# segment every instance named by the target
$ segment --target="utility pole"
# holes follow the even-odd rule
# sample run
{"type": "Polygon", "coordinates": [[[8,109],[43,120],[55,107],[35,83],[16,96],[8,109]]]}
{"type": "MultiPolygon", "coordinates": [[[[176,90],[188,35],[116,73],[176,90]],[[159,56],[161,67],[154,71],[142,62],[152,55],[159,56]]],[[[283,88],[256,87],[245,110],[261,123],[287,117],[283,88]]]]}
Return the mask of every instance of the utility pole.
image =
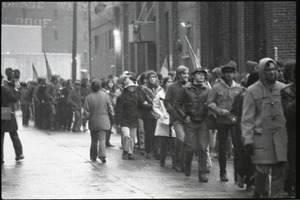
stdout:
{"type": "Polygon", "coordinates": [[[73,83],[76,79],[76,62],[77,46],[77,2],[74,2],[73,5],[73,34],[72,51],[72,77],[73,83]]]}
{"type": "Polygon", "coordinates": [[[92,65],[91,61],[92,63],[91,58],[91,3],[92,2],[88,1],[88,37],[89,42],[88,46],[89,50],[88,54],[89,58],[89,72],[90,78],[89,78],[91,81],[92,73],[92,65]]]}

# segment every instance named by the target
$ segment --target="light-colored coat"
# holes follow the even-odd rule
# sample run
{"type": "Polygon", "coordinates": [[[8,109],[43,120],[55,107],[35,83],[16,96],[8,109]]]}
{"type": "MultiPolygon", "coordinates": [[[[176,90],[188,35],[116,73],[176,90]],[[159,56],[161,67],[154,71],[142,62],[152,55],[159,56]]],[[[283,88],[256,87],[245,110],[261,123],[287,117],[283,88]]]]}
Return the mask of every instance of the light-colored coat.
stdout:
{"type": "MultiPolygon", "coordinates": [[[[157,123],[155,133],[154,135],[157,136],[161,136],[170,137],[169,128],[170,117],[168,112],[167,112],[165,107],[164,104],[165,94],[166,94],[165,90],[160,90],[155,97],[153,101],[153,111],[159,116],[161,116],[157,119],[157,123]]],[[[171,137],[175,137],[175,132],[173,128],[172,127],[171,137]]]]}
{"type": "Polygon", "coordinates": [[[281,102],[280,90],[286,85],[277,81],[276,81],[274,85],[268,85],[265,80],[264,70],[267,62],[271,62],[275,63],[272,59],[266,58],[261,60],[259,64],[260,68],[259,77],[260,75],[260,80],[248,88],[246,91],[243,104],[243,112],[241,124],[242,132],[242,136],[244,140],[244,145],[252,143],[254,144],[254,155],[251,161],[255,164],[274,164],[280,161],[287,161],[287,134],[285,125],[286,123],[281,102]]]}
{"type": "Polygon", "coordinates": [[[89,121],[89,129],[93,131],[100,130],[110,130],[110,126],[111,126],[110,120],[114,118],[114,113],[112,103],[109,96],[106,92],[102,91],[97,91],[99,92],[94,92],[89,94],[86,98],[85,100],[83,110],[84,108],[83,117],[89,121]]]}

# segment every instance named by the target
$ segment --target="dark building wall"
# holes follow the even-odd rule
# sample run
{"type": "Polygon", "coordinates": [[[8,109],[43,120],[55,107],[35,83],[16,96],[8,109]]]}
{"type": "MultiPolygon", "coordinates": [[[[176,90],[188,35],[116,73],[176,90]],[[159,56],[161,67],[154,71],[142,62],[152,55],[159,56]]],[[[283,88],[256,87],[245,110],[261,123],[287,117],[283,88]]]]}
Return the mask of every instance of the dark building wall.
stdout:
{"type": "Polygon", "coordinates": [[[141,12],[144,2],[129,2],[122,8],[120,20],[121,22],[122,42],[123,46],[122,69],[115,75],[119,75],[124,70],[131,70],[138,74],[149,69],[153,69],[159,72],[164,60],[168,54],[173,71],[181,64],[185,64],[191,68],[191,63],[189,58],[187,44],[183,36],[188,35],[188,30],[181,26],[181,22],[189,21],[191,25],[190,36],[191,44],[196,54],[200,52],[201,65],[211,70],[224,64],[231,60],[237,61],[240,74],[244,71],[244,65],[247,60],[259,61],[262,56],[267,56],[273,58],[273,50],[274,46],[278,47],[279,53],[279,59],[286,58],[295,58],[296,50],[296,9],[295,2],[156,2],[154,7],[147,20],[156,22],[156,41],[153,43],[128,43],[128,37],[126,31],[129,24],[137,20],[139,16],[142,22],[149,12],[153,2],[146,2],[143,14],[141,12]],[[178,40],[181,40],[182,51],[179,51],[179,45],[178,40]],[[262,41],[265,41],[265,47],[262,46],[262,41]]]}
{"type": "Polygon", "coordinates": [[[267,43],[266,49],[268,57],[274,58],[274,47],[278,47],[278,59],[296,59],[296,2],[287,2],[283,1],[281,2],[272,2],[264,3],[265,13],[266,39],[267,43]]]}

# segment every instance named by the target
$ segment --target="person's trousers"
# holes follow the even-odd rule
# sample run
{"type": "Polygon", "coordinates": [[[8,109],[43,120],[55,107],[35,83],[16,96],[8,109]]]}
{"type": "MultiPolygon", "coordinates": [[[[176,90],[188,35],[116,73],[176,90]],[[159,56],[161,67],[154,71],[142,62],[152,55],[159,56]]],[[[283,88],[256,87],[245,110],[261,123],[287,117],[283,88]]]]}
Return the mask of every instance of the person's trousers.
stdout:
{"type": "Polygon", "coordinates": [[[21,105],[22,115],[22,124],[24,125],[28,125],[30,117],[30,112],[29,105],[21,105]]]}
{"type": "Polygon", "coordinates": [[[137,127],[121,127],[123,142],[123,150],[129,153],[129,154],[133,154],[134,147],[135,141],[135,139],[137,135],[137,127]]]}
{"type": "Polygon", "coordinates": [[[296,141],[294,140],[290,140],[288,144],[288,170],[287,179],[286,179],[284,188],[290,195],[294,189],[295,192],[296,190],[296,141]]]}
{"type": "Polygon", "coordinates": [[[38,128],[41,128],[42,120],[41,115],[42,117],[41,108],[41,104],[36,102],[35,101],[34,107],[35,105],[35,110],[34,108],[35,113],[34,114],[35,118],[34,121],[35,119],[35,124],[34,126],[38,128]]]}
{"type": "Polygon", "coordinates": [[[280,197],[280,193],[284,185],[285,180],[286,176],[286,162],[279,162],[276,164],[256,164],[255,167],[255,193],[261,195],[262,198],[267,198],[269,197],[274,198],[278,198],[280,197]],[[269,174],[271,174],[271,184],[269,178],[269,174]],[[270,183],[271,185],[271,192],[269,189],[270,183]]]}
{"type": "Polygon", "coordinates": [[[156,137],[160,137],[160,160],[164,162],[168,152],[168,150],[173,157],[175,154],[175,138],[171,137],[159,136],[156,137]]]}
{"type": "Polygon", "coordinates": [[[154,136],[156,125],[156,119],[144,119],[144,123],[145,137],[145,149],[146,153],[153,153],[154,136]]]}
{"type": "Polygon", "coordinates": [[[61,120],[61,128],[68,129],[66,130],[70,129],[69,130],[71,129],[73,113],[69,105],[65,104],[62,104],[61,117],[62,115],[61,120]]]}
{"type": "MultiPolygon", "coordinates": [[[[112,124],[110,130],[106,131],[106,145],[109,145],[110,144],[110,140],[112,128],[112,124]]],[[[84,126],[85,126],[85,125],[84,124],[84,126]]]]}
{"type": "Polygon", "coordinates": [[[207,151],[206,153],[209,143],[209,133],[206,124],[205,120],[204,122],[199,123],[195,123],[193,122],[185,124],[185,150],[186,160],[185,164],[189,167],[191,166],[193,153],[197,152],[198,154],[198,172],[202,174],[206,174],[207,160],[207,151]]]}
{"type": "Polygon", "coordinates": [[[232,142],[234,149],[234,168],[235,174],[237,173],[238,169],[238,163],[240,159],[239,156],[240,149],[240,145],[237,144],[240,139],[236,138],[241,136],[237,135],[239,134],[236,134],[236,126],[229,125],[225,124],[217,124],[218,137],[219,153],[218,159],[219,161],[220,170],[220,174],[226,173],[226,166],[227,160],[226,156],[227,148],[228,135],[229,133],[231,134],[232,142]]]}
{"type": "Polygon", "coordinates": [[[80,130],[81,126],[82,119],[81,118],[81,110],[76,110],[74,111],[75,115],[75,118],[73,124],[72,130],[77,130],[75,131],[80,130]]]}
{"type": "Polygon", "coordinates": [[[50,114],[49,112],[50,118],[50,127],[55,128],[53,129],[59,130],[60,128],[60,113],[59,108],[60,110],[60,105],[58,104],[50,104],[49,106],[50,110],[50,114]]]}
{"type": "MultiPolygon", "coordinates": [[[[13,132],[9,132],[11,140],[13,144],[14,149],[16,157],[22,155],[23,153],[22,145],[18,135],[18,132],[16,131],[11,131],[13,132]]],[[[3,162],[4,156],[4,136],[5,132],[1,132],[1,145],[2,143],[1,150],[1,156],[3,162]]]]}
{"type": "Polygon", "coordinates": [[[144,122],[143,120],[139,118],[138,121],[138,138],[137,136],[138,140],[139,148],[144,149],[145,147],[145,135],[144,126],[144,122]]]}
{"type": "Polygon", "coordinates": [[[183,170],[184,160],[184,142],[185,134],[184,127],[183,123],[176,122],[175,121],[173,125],[175,132],[176,136],[175,145],[175,165],[180,168],[181,168],[181,172],[183,170]]]}
{"type": "Polygon", "coordinates": [[[92,131],[90,132],[91,138],[90,156],[90,158],[95,160],[97,157],[98,154],[98,157],[106,157],[106,153],[105,149],[106,149],[105,141],[106,135],[106,131],[104,130],[98,130],[96,131],[92,131]],[[98,145],[99,142],[99,147],[98,145]]]}

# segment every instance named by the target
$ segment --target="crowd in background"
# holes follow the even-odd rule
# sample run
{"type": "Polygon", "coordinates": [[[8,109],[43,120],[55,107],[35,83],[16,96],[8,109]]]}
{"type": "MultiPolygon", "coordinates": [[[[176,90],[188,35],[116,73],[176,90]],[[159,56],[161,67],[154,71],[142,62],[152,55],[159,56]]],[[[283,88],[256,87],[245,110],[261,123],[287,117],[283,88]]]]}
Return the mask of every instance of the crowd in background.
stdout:
{"type": "MultiPolygon", "coordinates": [[[[254,190],[254,197],[277,197],[282,189],[291,196],[295,195],[296,188],[295,173],[295,128],[296,94],[295,75],[296,61],[292,60],[284,61],[274,61],[268,58],[263,58],[259,63],[250,60],[245,63],[246,70],[244,74],[239,74],[236,62],[232,61],[216,68],[211,72],[205,68],[190,70],[182,65],[164,77],[160,74],[150,70],[138,75],[133,72],[126,71],[118,77],[111,75],[106,77],[77,80],[74,83],[70,80],[65,80],[56,75],[52,76],[49,82],[46,78],[40,77],[37,81],[21,82],[19,92],[23,126],[28,126],[30,118],[34,120],[34,127],[54,131],[64,131],[81,132],[91,130],[91,142],[90,157],[92,161],[96,161],[97,156],[102,162],[106,162],[105,147],[112,147],[110,136],[114,131],[121,136],[122,159],[134,160],[138,149],[146,159],[158,159],[161,167],[165,167],[166,156],[171,155],[173,169],[187,176],[191,176],[191,166],[194,156],[198,156],[198,176],[200,182],[208,182],[211,165],[211,152],[214,151],[219,162],[220,180],[226,182],[228,178],[226,168],[227,159],[233,155],[234,161],[234,180],[242,189],[246,184],[246,190],[254,190]],[[272,174],[271,191],[266,187],[270,170],[272,174]]],[[[1,129],[3,134],[9,131],[1,129]]],[[[1,107],[3,97],[1,91],[1,107]]]]}

